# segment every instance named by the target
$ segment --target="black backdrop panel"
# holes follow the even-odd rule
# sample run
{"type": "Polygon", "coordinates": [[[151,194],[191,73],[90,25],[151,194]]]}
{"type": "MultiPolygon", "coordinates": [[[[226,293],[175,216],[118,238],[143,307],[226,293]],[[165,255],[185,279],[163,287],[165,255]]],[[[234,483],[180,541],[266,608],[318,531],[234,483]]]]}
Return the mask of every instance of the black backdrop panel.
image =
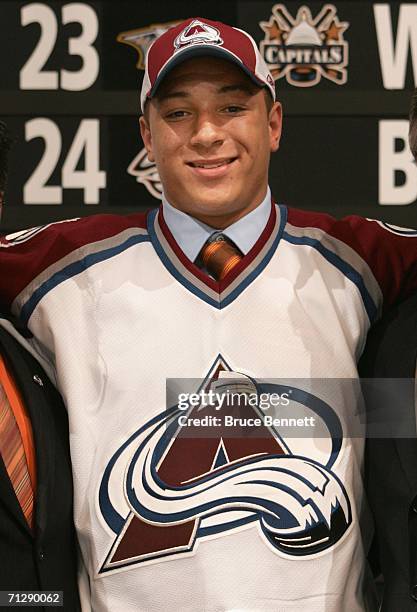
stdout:
{"type": "MultiPolygon", "coordinates": [[[[0,3],[0,29],[1,77],[0,117],[7,122],[14,137],[6,205],[3,212],[2,231],[6,231],[97,212],[125,212],[152,207],[159,203],[161,187],[155,167],[146,160],[138,128],[139,90],[143,76],[142,53],[158,32],[155,24],[166,28],[168,23],[189,16],[189,1],[165,1],[79,2],[76,10],[67,2],[15,2],[6,0],[0,3]]],[[[272,2],[248,0],[219,2],[193,1],[193,14],[229,22],[250,32],[266,56],[282,63],[271,65],[277,82],[277,91],[284,108],[284,130],[280,151],[272,157],[269,180],[276,200],[292,206],[323,210],[338,216],[351,213],[380,218],[402,225],[417,226],[417,172],[407,146],[407,114],[415,80],[411,48],[417,48],[417,3],[337,2],[331,5],[318,2],[272,2]],[[307,23],[303,35],[297,27],[302,19],[307,23]]]]}

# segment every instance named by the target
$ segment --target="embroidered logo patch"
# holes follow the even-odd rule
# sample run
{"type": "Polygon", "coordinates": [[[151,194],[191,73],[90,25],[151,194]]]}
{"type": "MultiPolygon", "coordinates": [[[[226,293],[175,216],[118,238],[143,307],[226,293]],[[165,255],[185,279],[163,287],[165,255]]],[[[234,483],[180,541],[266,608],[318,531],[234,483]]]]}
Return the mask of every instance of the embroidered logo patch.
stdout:
{"type": "Polygon", "coordinates": [[[299,87],[310,87],[319,83],[323,77],[339,85],[345,84],[347,80],[348,52],[348,44],[344,37],[344,32],[349,26],[348,22],[342,22],[338,19],[335,6],[326,4],[313,19],[311,11],[307,6],[301,6],[294,18],[283,4],[275,4],[272,9],[270,20],[258,22],[265,35],[260,44],[260,50],[275,80],[284,78],[292,85],[299,87]]]}
{"type": "Polygon", "coordinates": [[[333,469],[342,447],[343,433],[339,418],[329,405],[305,390],[279,384],[261,383],[231,370],[219,354],[197,393],[227,387],[227,393],[254,391],[259,396],[292,397],[288,407],[292,416],[300,409],[317,421],[325,434],[320,451],[312,437],[303,438],[303,454],[292,450],[293,443],[262,418],[260,405],[247,404],[243,409],[233,404],[225,406],[190,403],[189,407],[182,406],[180,402],[147,421],[114,450],[103,470],[96,507],[102,523],[112,540],[97,570],[98,575],[130,568],[139,564],[148,564],[195,554],[200,541],[227,536],[243,529],[255,529],[264,542],[274,553],[288,557],[305,557],[322,553],[335,545],[347,531],[352,521],[351,506],[345,487],[333,469]],[[226,427],[216,425],[221,420],[226,427]]]}

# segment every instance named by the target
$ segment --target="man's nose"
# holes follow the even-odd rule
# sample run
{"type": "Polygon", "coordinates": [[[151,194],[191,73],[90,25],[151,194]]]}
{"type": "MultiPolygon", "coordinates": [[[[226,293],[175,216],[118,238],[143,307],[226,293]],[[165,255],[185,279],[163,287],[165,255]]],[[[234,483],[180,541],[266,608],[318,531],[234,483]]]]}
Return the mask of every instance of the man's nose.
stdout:
{"type": "Polygon", "coordinates": [[[216,144],[221,144],[224,140],[224,133],[223,129],[219,123],[212,115],[205,114],[196,118],[193,134],[190,141],[192,146],[201,146],[207,148],[211,147],[216,144]]]}

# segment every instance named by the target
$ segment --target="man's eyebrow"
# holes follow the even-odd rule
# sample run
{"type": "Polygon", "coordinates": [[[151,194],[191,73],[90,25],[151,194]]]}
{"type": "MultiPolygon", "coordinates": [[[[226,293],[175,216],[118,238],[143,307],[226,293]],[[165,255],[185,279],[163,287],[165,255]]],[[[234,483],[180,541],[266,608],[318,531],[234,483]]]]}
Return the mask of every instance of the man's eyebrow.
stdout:
{"type": "Polygon", "coordinates": [[[180,98],[180,99],[190,97],[190,94],[186,92],[182,91],[171,91],[173,92],[167,91],[165,92],[161,91],[163,92],[158,92],[155,97],[157,101],[161,102],[166,100],[180,98]]]}
{"type": "Polygon", "coordinates": [[[240,91],[250,95],[253,95],[255,92],[255,86],[251,86],[250,84],[242,83],[237,83],[235,84],[234,84],[223,86],[218,89],[218,93],[227,93],[231,92],[240,91]]]}
{"type": "MultiPolygon", "coordinates": [[[[253,95],[255,92],[255,87],[245,83],[235,83],[237,84],[225,85],[217,89],[217,93],[221,94],[228,93],[238,92],[242,92],[248,95],[253,95]]],[[[185,91],[171,91],[161,91],[156,94],[156,99],[160,102],[172,99],[183,99],[191,96],[191,94],[185,91]]]]}

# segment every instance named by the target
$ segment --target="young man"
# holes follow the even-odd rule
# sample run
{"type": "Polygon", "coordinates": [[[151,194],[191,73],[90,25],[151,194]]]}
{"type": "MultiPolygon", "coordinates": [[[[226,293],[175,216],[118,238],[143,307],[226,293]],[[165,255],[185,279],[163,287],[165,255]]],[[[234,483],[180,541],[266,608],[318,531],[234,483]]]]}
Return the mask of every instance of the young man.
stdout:
{"type": "Polygon", "coordinates": [[[53,366],[70,415],[71,449],[76,490],[75,517],[84,560],[89,576],[93,609],[114,611],[213,610],[354,612],[374,608],[365,560],[370,532],[363,506],[361,472],[363,445],[357,434],[356,386],[338,379],[357,379],[356,363],[368,330],[381,309],[417,289],[417,242],[376,222],[352,217],[339,222],[325,215],[286,209],[273,203],[267,184],[269,155],[278,148],[281,128],[281,107],[275,99],[274,83],[253,41],[246,33],[218,22],[191,18],[162,35],[149,49],[141,98],[144,115],[140,126],[149,157],[156,162],[164,189],[163,207],[146,215],[99,216],[53,224],[4,240],[0,253],[0,280],[8,274],[12,281],[0,287],[3,302],[35,336],[34,348],[53,366]],[[224,404],[222,385],[263,401],[239,407],[224,404]],[[302,433],[285,434],[272,407],[278,403],[284,417],[298,415],[302,433]],[[262,419],[266,401],[275,420],[269,425],[262,419]]]}
{"type": "MultiPolygon", "coordinates": [[[[361,362],[361,376],[379,378],[402,378],[396,400],[387,405],[388,412],[396,415],[396,419],[405,419],[413,426],[405,432],[403,427],[396,437],[376,438],[372,435],[367,442],[366,468],[367,476],[367,491],[375,520],[380,567],[384,578],[383,612],[411,612],[417,610],[417,449],[416,430],[417,390],[416,386],[417,364],[417,294],[393,309],[371,332],[361,362]],[[400,412],[401,404],[405,409],[400,412]]],[[[417,158],[417,89],[413,96],[410,115],[410,147],[415,159],[417,158]]],[[[379,408],[370,403],[369,409],[379,408]]]]}
{"type": "MultiPolygon", "coordinates": [[[[73,506],[73,492],[68,437],[68,420],[62,400],[40,365],[14,336],[12,324],[0,316],[0,555],[1,561],[0,590],[12,593],[18,591],[63,591],[63,609],[69,612],[75,612],[80,608],[77,584],[76,540],[72,514],[73,506]]],[[[0,198],[2,203],[6,183],[8,150],[10,142],[5,125],[0,121],[0,198]]],[[[35,610],[44,609],[40,604],[35,610]]]]}

